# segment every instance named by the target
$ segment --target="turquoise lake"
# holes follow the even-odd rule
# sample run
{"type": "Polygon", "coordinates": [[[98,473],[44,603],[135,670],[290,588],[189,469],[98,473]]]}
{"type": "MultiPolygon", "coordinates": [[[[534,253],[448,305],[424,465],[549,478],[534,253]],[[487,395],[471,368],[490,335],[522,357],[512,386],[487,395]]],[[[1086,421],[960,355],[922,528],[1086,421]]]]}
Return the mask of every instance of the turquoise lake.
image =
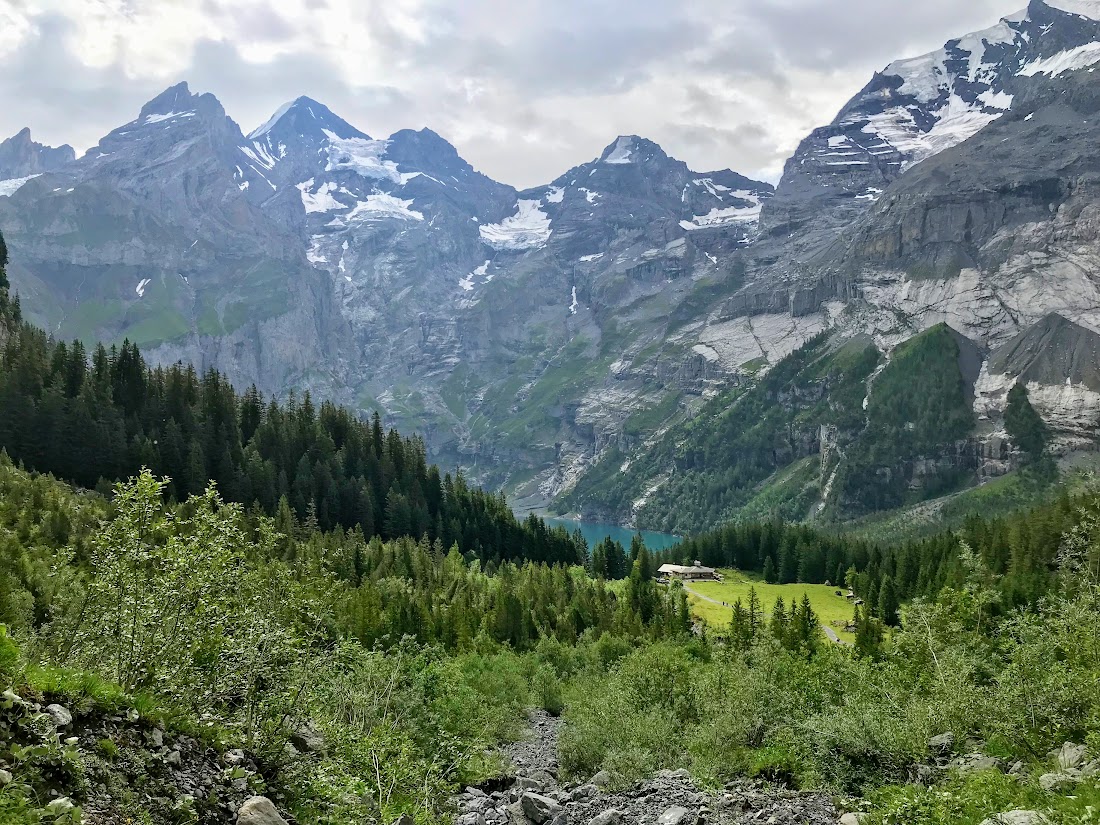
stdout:
{"type": "MultiPolygon", "coordinates": [[[[624,547],[629,548],[632,538],[638,531],[613,525],[586,522],[557,518],[547,518],[546,523],[551,526],[562,526],[571,532],[579,528],[585,539],[591,547],[609,536],[614,540],[620,542],[624,547]]],[[[682,538],[671,534],[642,530],[641,534],[648,549],[656,551],[667,549],[680,543],[682,538]]]]}

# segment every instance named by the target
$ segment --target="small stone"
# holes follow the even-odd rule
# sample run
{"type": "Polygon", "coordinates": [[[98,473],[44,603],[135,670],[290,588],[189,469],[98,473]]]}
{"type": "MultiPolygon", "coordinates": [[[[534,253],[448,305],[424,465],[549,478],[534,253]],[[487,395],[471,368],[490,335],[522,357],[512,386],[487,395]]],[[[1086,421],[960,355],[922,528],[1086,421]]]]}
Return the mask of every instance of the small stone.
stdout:
{"type": "Polygon", "coordinates": [[[533,778],[524,776],[518,776],[510,789],[517,791],[521,794],[526,791],[530,791],[541,792],[545,787],[543,783],[533,778]]]}
{"type": "Polygon", "coordinates": [[[11,783],[13,779],[13,774],[9,771],[4,769],[0,769],[0,787],[11,783]]]}
{"type": "Polygon", "coordinates": [[[1087,746],[1066,742],[1058,752],[1057,761],[1059,766],[1063,771],[1070,769],[1077,768],[1084,762],[1087,752],[1087,746]]]}
{"type": "Polygon", "coordinates": [[[460,816],[456,821],[457,825],[486,825],[486,821],[483,815],[475,812],[476,813],[467,813],[460,816]]]}
{"type": "Polygon", "coordinates": [[[182,760],[181,753],[177,750],[172,750],[166,755],[165,760],[166,764],[174,766],[178,766],[182,764],[182,760]]]}
{"type": "Polygon", "coordinates": [[[928,747],[930,752],[937,756],[946,756],[952,751],[955,741],[955,737],[953,733],[948,732],[933,737],[929,740],[928,747]]]}
{"type": "Polygon", "coordinates": [[[51,704],[45,707],[46,713],[50,716],[53,722],[56,727],[66,727],[72,724],[73,718],[69,710],[58,704],[51,704]]]}
{"type": "Polygon", "coordinates": [[[609,809],[591,819],[589,825],[619,825],[624,814],[622,811],[615,809],[609,809]]]}
{"type": "Polygon", "coordinates": [[[601,789],[605,789],[613,784],[613,777],[608,771],[602,770],[591,778],[589,783],[601,789]]]}
{"type": "Polygon", "coordinates": [[[237,825],[288,825],[287,821],[281,816],[273,803],[264,796],[253,796],[246,800],[241,806],[238,812],[236,821],[237,825]]]}
{"type": "Polygon", "coordinates": [[[159,748],[163,746],[163,731],[159,728],[153,728],[148,732],[147,737],[152,745],[159,748]]]}
{"type": "Polygon", "coordinates": [[[525,792],[519,801],[524,814],[531,820],[539,825],[552,821],[555,817],[563,811],[563,807],[555,800],[547,796],[531,792],[525,792]]]}
{"type": "Polygon", "coordinates": [[[415,820],[412,815],[403,812],[391,825],[415,825],[415,820]]]}
{"type": "Polygon", "coordinates": [[[323,753],[325,749],[325,742],[320,732],[310,721],[290,734],[289,742],[301,753],[323,753]]]}
{"type": "Polygon", "coordinates": [[[682,806],[672,806],[664,811],[657,820],[657,825],[695,825],[698,819],[697,815],[682,806]]]}
{"type": "Polygon", "coordinates": [[[601,789],[592,783],[588,783],[575,788],[572,792],[572,796],[574,800],[583,800],[598,796],[601,789]]]}
{"type": "Polygon", "coordinates": [[[843,814],[838,821],[838,825],[860,825],[867,815],[862,813],[851,812],[843,814]]]}
{"type": "Polygon", "coordinates": [[[224,763],[229,766],[238,766],[244,763],[246,759],[244,751],[240,749],[231,749],[224,754],[223,759],[224,763]]]}

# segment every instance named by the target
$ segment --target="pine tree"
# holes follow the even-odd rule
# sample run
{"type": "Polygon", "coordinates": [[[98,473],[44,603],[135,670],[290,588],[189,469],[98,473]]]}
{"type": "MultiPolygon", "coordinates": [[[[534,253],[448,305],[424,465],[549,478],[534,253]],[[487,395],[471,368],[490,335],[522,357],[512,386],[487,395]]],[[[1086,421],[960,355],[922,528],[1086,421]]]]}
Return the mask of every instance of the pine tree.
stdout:
{"type": "Polygon", "coordinates": [[[882,580],[878,595],[877,607],[879,617],[884,624],[891,625],[896,625],[898,617],[899,602],[892,576],[886,576],[882,580]]]}
{"type": "Polygon", "coordinates": [[[763,570],[763,577],[766,583],[773,584],[778,582],[777,572],[771,556],[767,556],[765,560],[763,570]]]}

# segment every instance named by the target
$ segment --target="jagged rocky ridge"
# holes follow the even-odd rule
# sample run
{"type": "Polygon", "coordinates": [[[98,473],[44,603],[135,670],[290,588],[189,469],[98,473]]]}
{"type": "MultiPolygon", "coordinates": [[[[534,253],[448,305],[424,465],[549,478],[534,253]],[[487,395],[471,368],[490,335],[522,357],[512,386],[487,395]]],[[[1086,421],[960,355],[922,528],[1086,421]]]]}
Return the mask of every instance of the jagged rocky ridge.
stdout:
{"type": "MultiPolygon", "coordinates": [[[[307,97],[291,102],[246,137],[214,98],[176,85],[81,158],[14,185],[0,201],[0,226],[12,247],[11,277],[31,317],[62,336],[138,340],[154,360],[217,365],[237,381],[282,394],[307,388],[367,410],[379,406],[395,424],[424,432],[436,461],[467,468],[483,483],[504,485],[534,506],[572,488],[603,455],[646,453],[671,425],[693,415],[707,398],[745,382],[827,328],[841,340],[866,333],[883,354],[927,327],[945,320],[974,344],[986,363],[974,397],[983,439],[1000,438],[999,411],[1010,377],[986,357],[1053,312],[1090,331],[1089,308],[1097,305],[1088,276],[1092,113],[1088,79],[1100,56],[1100,2],[1034,0],[1027,10],[925,56],[893,63],[797,150],[777,190],[729,171],[697,173],[638,135],[618,137],[597,157],[544,186],[521,192],[478,173],[430,129],[375,139],[307,97]]],[[[1093,390],[1032,368],[1027,374],[1040,408],[1070,447],[1089,443],[1100,406],[1093,390]]],[[[638,500],[661,475],[639,481],[638,500]]],[[[628,520],[631,508],[602,514],[628,520]]]]}

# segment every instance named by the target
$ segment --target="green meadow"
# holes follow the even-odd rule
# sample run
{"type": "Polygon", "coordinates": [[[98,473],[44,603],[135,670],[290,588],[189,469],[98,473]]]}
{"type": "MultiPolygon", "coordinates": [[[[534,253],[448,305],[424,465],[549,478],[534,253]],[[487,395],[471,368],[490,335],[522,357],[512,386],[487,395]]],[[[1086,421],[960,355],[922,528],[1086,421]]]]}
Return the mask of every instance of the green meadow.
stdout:
{"type": "Polygon", "coordinates": [[[844,624],[853,618],[854,606],[843,596],[836,596],[836,590],[846,592],[846,588],[814,584],[768,584],[760,577],[734,570],[725,569],[720,571],[724,582],[690,582],[688,593],[694,615],[705,622],[714,630],[725,629],[729,623],[733,604],[739,599],[747,606],[751,587],[756,589],[766,619],[770,618],[772,609],[777,599],[781,597],[789,604],[792,600],[800,603],[804,595],[808,595],[812,606],[823,624],[831,626],[842,639],[850,641],[855,637],[843,631],[844,624]],[[728,607],[712,603],[699,596],[727,603],[728,607]]]}

